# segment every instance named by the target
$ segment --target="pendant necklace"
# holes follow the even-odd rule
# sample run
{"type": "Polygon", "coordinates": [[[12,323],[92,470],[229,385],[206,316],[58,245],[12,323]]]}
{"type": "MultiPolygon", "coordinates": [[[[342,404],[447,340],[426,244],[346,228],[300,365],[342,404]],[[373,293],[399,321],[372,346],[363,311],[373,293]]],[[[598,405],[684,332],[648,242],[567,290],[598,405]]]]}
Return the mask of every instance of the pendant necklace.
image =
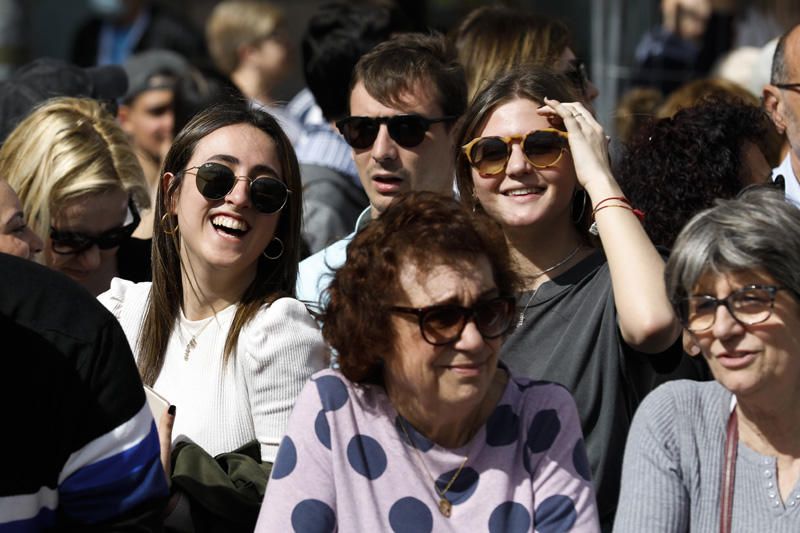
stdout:
{"type": "Polygon", "coordinates": [[[414,442],[410,437],[405,427],[405,422],[400,416],[400,426],[404,434],[413,447],[419,460],[428,476],[433,483],[434,489],[439,499],[438,504],[438,508],[441,514],[447,518],[451,517],[452,511],[452,502],[446,496],[446,494],[452,486],[462,471],[468,459],[468,456],[464,458],[461,464],[449,481],[443,490],[440,490],[435,479],[428,468],[421,453],[414,442]]]}
{"type": "MultiPolygon", "coordinates": [[[[215,316],[210,316],[207,320],[198,331],[191,336],[191,338],[185,347],[184,354],[184,361],[188,361],[190,353],[197,345],[197,339],[202,333],[208,325],[214,321],[215,316]]],[[[184,331],[182,319],[179,324],[180,329],[184,331]]],[[[181,339],[183,342],[183,335],[181,335],[181,339]]]]}
{"type": "MultiPolygon", "coordinates": [[[[580,242],[569,254],[555,264],[543,270],[534,273],[528,276],[527,278],[536,279],[560,267],[572,259],[583,246],[580,242]]],[[[524,321],[526,311],[538,290],[538,286],[533,290],[531,295],[519,315],[516,326],[517,328],[521,327],[524,321]]]]}

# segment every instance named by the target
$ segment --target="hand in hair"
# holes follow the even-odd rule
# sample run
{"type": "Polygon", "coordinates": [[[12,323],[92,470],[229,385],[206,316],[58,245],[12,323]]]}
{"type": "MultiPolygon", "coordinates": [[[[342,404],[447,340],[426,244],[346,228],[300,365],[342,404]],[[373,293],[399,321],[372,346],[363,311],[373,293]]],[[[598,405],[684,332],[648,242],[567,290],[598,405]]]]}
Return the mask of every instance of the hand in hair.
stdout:
{"type": "Polygon", "coordinates": [[[545,98],[545,105],[538,110],[539,114],[546,116],[550,121],[563,122],[569,135],[569,146],[578,181],[582,187],[586,188],[589,181],[595,179],[608,180],[611,176],[610,161],[608,151],[608,139],[605,135],[603,128],[595,119],[590,111],[580,102],[560,102],[556,100],[545,98]]]}

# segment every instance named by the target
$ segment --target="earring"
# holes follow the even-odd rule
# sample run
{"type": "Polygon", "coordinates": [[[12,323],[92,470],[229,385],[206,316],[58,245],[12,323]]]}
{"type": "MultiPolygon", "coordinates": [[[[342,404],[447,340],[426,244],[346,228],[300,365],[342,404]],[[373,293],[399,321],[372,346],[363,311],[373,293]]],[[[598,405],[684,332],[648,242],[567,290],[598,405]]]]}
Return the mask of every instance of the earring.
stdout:
{"type": "Polygon", "coordinates": [[[477,213],[478,207],[480,205],[476,194],[474,190],[473,189],[472,196],[472,213],[475,214],[477,213]]]}
{"type": "Polygon", "coordinates": [[[160,220],[160,223],[162,230],[165,233],[169,235],[173,235],[177,234],[178,230],[177,222],[173,227],[171,221],[171,217],[168,222],[168,217],[170,217],[170,213],[164,213],[160,220]]]}
{"type": "Polygon", "coordinates": [[[277,237],[273,237],[272,241],[268,245],[262,254],[265,258],[271,260],[275,260],[279,259],[282,255],[284,251],[284,245],[281,239],[277,237]],[[275,248],[279,248],[276,253],[275,248]]]}
{"type": "Polygon", "coordinates": [[[572,222],[578,225],[583,218],[585,213],[585,209],[587,200],[587,194],[585,189],[576,189],[576,192],[574,193],[572,207],[572,222]],[[580,204],[581,205],[580,209],[576,214],[575,207],[576,203],[575,198],[579,194],[582,196],[580,204]]]}

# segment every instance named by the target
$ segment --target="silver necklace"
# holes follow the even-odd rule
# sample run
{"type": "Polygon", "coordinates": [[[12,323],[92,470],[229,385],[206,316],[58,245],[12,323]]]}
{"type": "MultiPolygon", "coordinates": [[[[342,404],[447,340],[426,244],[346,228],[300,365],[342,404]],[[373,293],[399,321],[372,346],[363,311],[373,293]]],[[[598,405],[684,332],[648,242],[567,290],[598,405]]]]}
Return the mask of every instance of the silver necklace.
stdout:
{"type": "MultiPolygon", "coordinates": [[[[194,333],[188,343],[186,344],[184,352],[184,361],[188,361],[189,356],[191,352],[197,345],[197,339],[208,325],[213,322],[215,317],[211,316],[202,326],[196,333],[194,333]]],[[[183,327],[182,320],[180,326],[181,330],[185,331],[183,327]]],[[[184,340],[183,338],[180,340],[184,340]]]]}
{"type": "MultiPolygon", "coordinates": [[[[579,243],[570,253],[557,263],[541,271],[534,273],[528,277],[535,279],[541,277],[541,276],[554,270],[563,265],[572,259],[582,247],[582,243],[579,243]]],[[[524,321],[526,311],[538,291],[538,287],[533,289],[533,290],[531,295],[519,315],[516,326],[517,328],[521,327],[524,321]]]]}

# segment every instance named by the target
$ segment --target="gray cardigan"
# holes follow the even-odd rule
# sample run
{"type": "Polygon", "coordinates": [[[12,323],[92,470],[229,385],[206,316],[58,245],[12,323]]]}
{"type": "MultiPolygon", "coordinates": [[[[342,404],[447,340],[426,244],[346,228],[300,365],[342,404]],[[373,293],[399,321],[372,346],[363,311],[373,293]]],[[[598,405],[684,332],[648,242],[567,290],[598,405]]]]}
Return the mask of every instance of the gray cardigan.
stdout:
{"type": "MultiPolygon", "coordinates": [[[[730,411],[731,393],[716,382],[675,381],[662,385],[645,398],[634,417],[625,451],[620,498],[614,528],[614,533],[635,532],[715,532],[719,530],[719,498],[726,425],[730,411]]],[[[800,486],[796,486],[785,503],[781,501],[776,479],[776,459],[758,454],[740,442],[737,457],[733,507],[732,530],[736,532],[800,532],[800,486]]]]}

